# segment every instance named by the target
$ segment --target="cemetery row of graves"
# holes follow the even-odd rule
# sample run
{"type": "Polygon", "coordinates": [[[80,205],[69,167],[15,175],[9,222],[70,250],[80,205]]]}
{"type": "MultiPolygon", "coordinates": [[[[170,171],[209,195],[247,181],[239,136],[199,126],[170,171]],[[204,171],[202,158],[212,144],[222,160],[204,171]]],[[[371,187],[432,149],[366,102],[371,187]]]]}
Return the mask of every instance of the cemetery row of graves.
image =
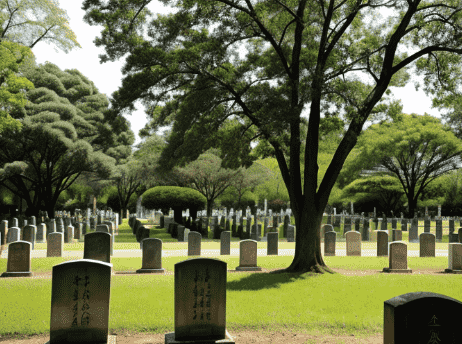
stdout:
{"type": "MultiPolygon", "coordinates": [[[[1,249],[7,251],[7,270],[1,277],[31,277],[31,253],[36,243],[47,242],[47,257],[63,257],[64,243],[84,241],[83,259],[66,262],[53,266],[52,277],[50,343],[75,342],[116,342],[116,336],[109,335],[109,311],[111,280],[115,274],[110,260],[114,253],[114,244],[120,222],[117,214],[99,212],[96,216],[81,218],[64,214],[56,219],[41,218],[38,225],[34,217],[25,220],[11,219],[11,228],[7,220],[2,221],[0,231],[1,249]]],[[[239,264],[237,271],[261,271],[257,261],[257,241],[267,241],[267,255],[278,255],[278,243],[284,238],[289,242],[294,242],[296,233],[288,215],[255,218],[251,221],[227,216],[193,219],[184,217],[181,224],[175,222],[173,218],[157,212],[153,221],[179,242],[187,242],[189,259],[175,264],[174,279],[174,332],[165,333],[165,343],[181,343],[187,341],[199,343],[209,339],[213,343],[236,343],[226,328],[227,263],[217,259],[200,257],[202,238],[218,237],[220,244],[220,255],[230,255],[231,237],[239,237],[239,264]]],[[[436,221],[436,235],[431,232],[433,227],[425,220],[423,234],[411,236],[411,232],[418,233],[418,219],[390,221],[391,229],[387,229],[388,221],[378,221],[371,232],[369,219],[359,219],[346,217],[339,223],[336,218],[326,217],[320,233],[324,245],[324,256],[335,256],[336,235],[345,236],[347,256],[361,256],[361,241],[377,242],[377,256],[389,256],[389,266],[382,270],[389,273],[413,273],[407,265],[407,244],[400,239],[410,221],[409,238],[420,243],[420,257],[435,257],[435,242],[442,239],[442,222],[436,221]]],[[[462,302],[436,293],[422,292],[403,294],[384,302],[384,343],[426,343],[437,338],[443,343],[459,343],[461,339],[454,317],[448,316],[462,309],[462,302]]],[[[150,237],[150,229],[134,216],[130,216],[128,223],[142,251],[142,263],[136,274],[165,274],[162,264],[162,240],[150,237]]],[[[460,242],[461,230],[456,234],[454,229],[455,219],[449,219],[448,267],[446,273],[462,273],[462,246],[460,242]]]]}

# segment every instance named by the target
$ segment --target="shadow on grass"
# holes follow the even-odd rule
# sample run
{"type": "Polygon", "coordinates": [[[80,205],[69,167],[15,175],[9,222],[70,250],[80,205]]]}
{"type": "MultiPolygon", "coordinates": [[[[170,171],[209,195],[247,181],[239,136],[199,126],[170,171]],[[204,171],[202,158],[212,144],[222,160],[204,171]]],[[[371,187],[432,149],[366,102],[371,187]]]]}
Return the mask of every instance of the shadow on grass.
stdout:
{"type": "Polygon", "coordinates": [[[243,277],[238,280],[228,281],[227,284],[227,290],[234,290],[238,291],[245,290],[257,290],[273,288],[277,288],[281,285],[285,283],[292,283],[300,279],[317,278],[323,275],[321,274],[310,272],[306,273],[280,273],[276,274],[266,273],[249,273],[245,276],[242,272],[243,277]]]}

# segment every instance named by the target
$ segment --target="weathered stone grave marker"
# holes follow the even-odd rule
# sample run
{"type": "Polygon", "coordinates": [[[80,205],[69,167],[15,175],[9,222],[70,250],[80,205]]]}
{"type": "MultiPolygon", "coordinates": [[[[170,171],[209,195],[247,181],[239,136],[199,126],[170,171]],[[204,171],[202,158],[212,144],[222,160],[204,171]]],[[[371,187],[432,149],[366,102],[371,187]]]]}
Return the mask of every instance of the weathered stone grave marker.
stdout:
{"type": "Polygon", "coordinates": [[[29,277],[33,276],[33,272],[31,272],[31,253],[32,243],[25,241],[15,241],[17,242],[10,243],[8,249],[7,268],[6,272],[2,273],[1,277],[29,277]]]}
{"type": "Polygon", "coordinates": [[[261,267],[257,267],[257,242],[253,240],[248,239],[246,240],[240,240],[240,259],[239,266],[235,270],[242,271],[261,271],[261,267]]]}
{"type": "Polygon", "coordinates": [[[361,235],[359,231],[350,231],[346,233],[346,255],[349,256],[361,256],[361,235]]]}
{"type": "Polygon", "coordinates": [[[407,268],[407,244],[401,241],[396,241],[398,242],[393,242],[389,244],[390,251],[389,256],[389,267],[383,269],[383,272],[394,273],[412,273],[412,270],[407,268]]]}
{"type": "Polygon", "coordinates": [[[188,256],[200,256],[201,254],[201,239],[202,237],[200,233],[193,231],[189,233],[188,238],[188,256]]]}
{"type": "Polygon", "coordinates": [[[141,269],[136,270],[136,273],[163,273],[166,271],[162,267],[162,240],[155,238],[147,238],[143,240],[142,265],[141,269]]]}
{"type": "Polygon", "coordinates": [[[419,256],[422,257],[435,257],[435,235],[431,233],[421,233],[419,239],[420,243],[420,247],[419,256]]]}

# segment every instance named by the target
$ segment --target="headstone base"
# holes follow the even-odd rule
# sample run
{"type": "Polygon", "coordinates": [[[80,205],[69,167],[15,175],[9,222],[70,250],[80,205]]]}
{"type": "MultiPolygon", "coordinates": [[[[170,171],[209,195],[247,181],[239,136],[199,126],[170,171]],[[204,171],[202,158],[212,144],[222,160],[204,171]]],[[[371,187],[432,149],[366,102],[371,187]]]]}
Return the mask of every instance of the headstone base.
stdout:
{"type": "Polygon", "coordinates": [[[136,270],[136,273],[164,273],[165,271],[165,269],[163,268],[159,269],[140,269],[136,270]]]}
{"type": "Polygon", "coordinates": [[[235,344],[234,340],[230,335],[226,329],[225,335],[226,337],[225,339],[215,340],[203,340],[205,339],[197,340],[193,340],[179,341],[175,340],[175,333],[173,332],[165,334],[165,344],[235,344]]]}
{"type": "Polygon", "coordinates": [[[236,271],[261,271],[261,267],[244,267],[238,266],[237,268],[236,266],[236,271]]]}
{"type": "Polygon", "coordinates": [[[412,270],[410,269],[395,269],[385,268],[384,267],[383,272],[390,273],[412,273],[412,270]]]}
{"type": "Polygon", "coordinates": [[[450,269],[446,269],[445,268],[444,273],[460,274],[462,274],[462,270],[454,270],[450,269]]]}
{"type": "Polygon", "coordinates": [[[31,277],[33,276],[33,272],[3,272],[0,277],[31,277]]]}
{"type": "Polygon", "coordinates": [[[335,253],[324,253],[324,256],[335,256],[335,253]]]}
{"type": "MultiPolygon", "coordinates": [[[[108,335],[108,337],[107,342],[104,342],[100,343],[96,342],[93,344],[116,344],[117,342],[117,336],[115,335],[108,335]]],[[[49,341],[44,344],[50,344],[50,341],[49,341]]]]}

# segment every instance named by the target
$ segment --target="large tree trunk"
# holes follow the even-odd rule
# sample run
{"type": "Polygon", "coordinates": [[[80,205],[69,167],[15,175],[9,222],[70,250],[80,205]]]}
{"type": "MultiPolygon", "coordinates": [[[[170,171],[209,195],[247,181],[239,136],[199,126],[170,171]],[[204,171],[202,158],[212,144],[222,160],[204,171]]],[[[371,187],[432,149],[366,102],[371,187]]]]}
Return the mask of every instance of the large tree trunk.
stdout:
{"type": "Polygon", "coordinates": [[[308,272],[323,273],[327,272],[331,273],[335,273],[324,263],[321,251],[320,230],[323,212],[321,211],[315,211],[315,206],[308,206],[308,211],[303,211],[299,212],[292,210],[296,225],[295,254],[294,258],[290,266],[285,269],[273,271],[273,273],[303,273],[308,272]]]}
{"type": "Polygon", "coordinates": [[[207,218],[209,218],[213,215],[212,214],[213,201],[209,200],[207,200],[207,218]]]}

